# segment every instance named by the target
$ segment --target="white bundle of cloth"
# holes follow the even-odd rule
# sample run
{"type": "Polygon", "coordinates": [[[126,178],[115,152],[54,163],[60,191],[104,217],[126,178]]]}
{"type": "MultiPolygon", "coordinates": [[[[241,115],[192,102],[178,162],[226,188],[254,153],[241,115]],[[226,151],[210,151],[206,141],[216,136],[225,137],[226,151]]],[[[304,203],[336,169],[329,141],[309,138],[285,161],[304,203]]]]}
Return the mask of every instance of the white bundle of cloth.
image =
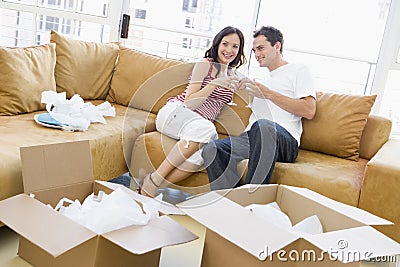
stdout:
{"type": "Polygon", "coordinates": [[[84,226],[98,234],[104,233],[132,225],[145,225],[159,216],[160,201],[162,197],[162,194],[153,199],[154,198],[146,198],[146,200],[142,202],[142,207],[129,195],[125,191],[120,188],[118,188],[108,195],[101,191],[97,196],[92,193],[81,203],[77,200],[73,201],[67,198],[62,198],[54,209],[74,221],[84,226]]]}
{"type": "Polygon", "coordinates": [[[49,112],[50,116],[61,124],[70,126],[73,130],[86,131],[91,123],[101,122],[100,123],[106,124],[105,116],[115,116],[115,109],[107,100],[101,104],[96,106],[89,102],[85,102],[79,95],[75,95],[70,99],[66,99],[66,92],[59,93],[52,91],[43,91],[40,102],[46,104],[46,110],[49,112]]]}
{"type": "Polygon", "coordinates": [[[255,215],[277,226],[292,230],[299,233],[314,234],[319,234],[323,233],[323,228],[319,218],[315,215],[310,216],[299,222],[293,226],[291,221],[289,217],[280,209],[279,205],[275,202],[271,202],[271,203],[263,205],[259,204],[252,204],[245,207],[246,209],[250,211],[255,215]]]}

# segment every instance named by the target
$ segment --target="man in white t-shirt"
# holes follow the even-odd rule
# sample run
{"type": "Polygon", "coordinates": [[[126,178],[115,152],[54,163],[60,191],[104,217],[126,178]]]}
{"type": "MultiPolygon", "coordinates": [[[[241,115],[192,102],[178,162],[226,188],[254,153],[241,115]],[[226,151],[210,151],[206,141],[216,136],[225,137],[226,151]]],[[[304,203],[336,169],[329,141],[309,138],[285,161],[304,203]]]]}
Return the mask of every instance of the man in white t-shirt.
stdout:
{"type": "Polygon", "coordinates": [[[210,182],[211,189],[231,188],[239,185],[240,177],[237,170],[237,163],[244,159],[248,159],[248,171],[244,182],[254,184],[269,183],[275,162],[295,162],[302,132],[302,118],[311,119],[315,116],[316,107],[314,83],[310,72],[305,65],[285,62],[282,54],[283,40],[282,33],[274,27],[264,26],[254,33],[253,50],[260,67],[267,67],[270,75],[262,83],[245,78],[239,81],[238,88],[247,90],[249,94],[254,96],[252,111],[247,128],[240,136],[217,140],[205,145],[202,154],[204,159],[210,182]]]}

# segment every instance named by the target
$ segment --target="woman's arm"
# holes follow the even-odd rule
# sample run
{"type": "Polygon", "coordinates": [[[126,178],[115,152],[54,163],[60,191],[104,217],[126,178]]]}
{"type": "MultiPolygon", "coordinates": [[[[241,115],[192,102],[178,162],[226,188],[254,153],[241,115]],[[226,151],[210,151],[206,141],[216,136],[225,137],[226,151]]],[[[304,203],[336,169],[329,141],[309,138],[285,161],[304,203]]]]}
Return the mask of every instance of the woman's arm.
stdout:
{"type": "Polygon", "coordinates": [[[186,93],[185,103],[190,109],[194,110],[203,104],[203,103],[212,92],[216,86],[208,85],[201,90],[201,86],[205,77],[207,76],[210,68],[210,64],[205,58],[195,64],[192,73],[186,93]]]}

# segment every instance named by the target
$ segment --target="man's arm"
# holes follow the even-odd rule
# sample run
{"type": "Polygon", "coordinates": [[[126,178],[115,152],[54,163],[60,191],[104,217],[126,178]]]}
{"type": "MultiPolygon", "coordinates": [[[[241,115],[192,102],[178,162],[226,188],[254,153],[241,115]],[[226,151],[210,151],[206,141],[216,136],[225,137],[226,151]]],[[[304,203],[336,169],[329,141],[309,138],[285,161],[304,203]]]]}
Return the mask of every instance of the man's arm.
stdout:
{"type": "Polygon", "coordinates": [[[290,113],[303,117],[307,119],[311,119],[314,117],[316,110],[316,101],[313,96],[309,96],[298,99],[296,99],[283,95],[278,92],[274,91],[270,89],[264,85],[256,81],[248,81],[245,86],[249,94],[256,97],[268,99],[281,108],[290,113]]]}

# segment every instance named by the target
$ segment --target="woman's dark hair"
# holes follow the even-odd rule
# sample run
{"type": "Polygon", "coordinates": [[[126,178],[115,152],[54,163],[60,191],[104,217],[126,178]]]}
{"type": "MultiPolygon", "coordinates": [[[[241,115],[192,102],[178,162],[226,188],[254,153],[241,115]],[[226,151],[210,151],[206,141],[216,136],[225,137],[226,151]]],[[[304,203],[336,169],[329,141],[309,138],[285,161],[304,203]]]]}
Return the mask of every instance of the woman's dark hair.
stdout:
{"type": "MultiPolygon", "coordinates": [[[[218,33],[216,34],[214,38],[211,46],[205,53],[204,59],[205,58],[212,58],[213,62],[216,63],[218,62],[218,48],[223,38],[224,37],[231,34],[237,34],[240,40],[240,44],[238,53],[233,61],[229,63],[229,67],[233,68],[234,67],[238,68],[240,66],[246,63],[246,58],[244,54],[244,36],[242,32],[238,29],[234,27],[230,26],[227,26],[218,33]]],[[[215,64],[217,65],[218,73],[219,73],[220,68],[219,64],[215,64]]]]}
{"type": "Polygon", "coordinates": [[[265,36],[272,46],[276,44],[276,42],[280,42],[281,44],[280,51],[281,55],[283,51],[283,45],[284,41],[282,33],[277,29],[271,26],[262,26],[260,29],[255,31],[253,35],[254,38],[259,37],[257,36],[261,35],[265,36]]]}

